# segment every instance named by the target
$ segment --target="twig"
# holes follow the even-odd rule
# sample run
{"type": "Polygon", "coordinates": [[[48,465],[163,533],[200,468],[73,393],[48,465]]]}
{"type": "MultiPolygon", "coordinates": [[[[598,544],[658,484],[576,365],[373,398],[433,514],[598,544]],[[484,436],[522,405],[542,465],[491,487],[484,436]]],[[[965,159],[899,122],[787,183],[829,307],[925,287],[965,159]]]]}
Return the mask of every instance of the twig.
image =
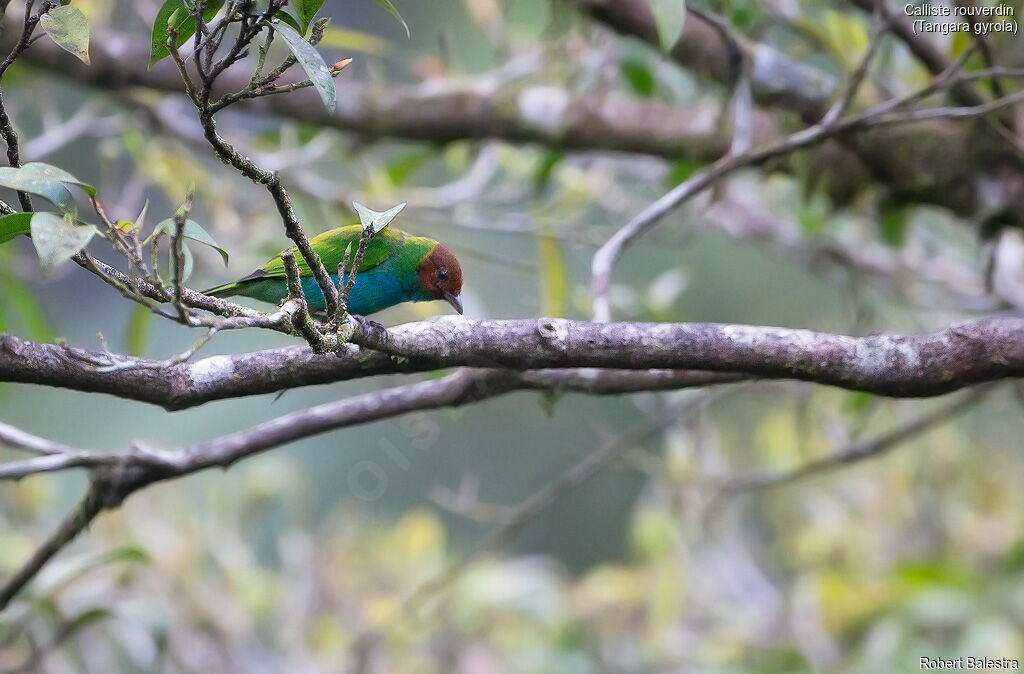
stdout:
{"type": "Polygon", "coordinates": [[[314,353],[325,353],[332,350],[336,344],[325,338],[310,314],[302,285],[300,273],[293,251],[288,250],[281,255],[286,273],[288,292],[288,301],[294,308],[292,314],[292,323],[294,327],[313,349],[314,353]]]}
{"type": "MultiPolygon", "coordinates": [[[[103,509],[118,507],[130,494],[155,482],[179,477],[213,467],[227,468],[238,461],[290,442],[324,432],[416,411],[469,404],[505,393],[513,388],[514,377],[502,372],[462,370],[442,379],[388,389],[322,405],[301,412],[297,412],[212,441],[159,454],[134,448],[120,452],[89,454],[89,461],[81,465],[93,468],[91,487],[80,505],[18,571],[0,587],[0,612],[31,581],[52,557],[75,538],[103,509]]],[[[52,458],[47,455],[33,460],[52,458]]]]}
{"type": "Polygon", "coordinates": [[[50,559],[68,544],[91,523],[103,508],[103,501],[95,485],[90,487],[83,499],[73,512],[64,520],[46,542],[41,545],[27,562],[10,578],[0,586],[0,611],[6,608],[14,597],[37,575],[50,559]]]}
{"type": "Polygon", "coordinates": [[[666,410],[607,442],[530,496],[512,510],[503,523],[489,533],[469,551],[451,563],[441,573],[418,586],[401,601],[394,613],[395,617],[403,617],[415,612],[423,602],[447,587],[486,553],[495,551],[507,545],[519,535],[523,529],[551,506],[582,485],[641,443],[680,418],[707,405],[715,398],[712,394],[699,394],[674,409],[666,410]]]}
{"type": "Polygon", "coordinates": [[[991,386],[977,388],[949,404],[938,408],[876,438],[857,443],[828,457],[809,462],[795,469],[780,473],[743,475],[713,480],[724,495],[742,492],[759,491],[790,484],[812,476],[881,455],[895,448],[905,441],[955,417],[980,403],[991,390],[991,386]]]}
{"type": "Polygon", "coordinates": [[[723,177],[743,168],[817,144],[823,141],[861,128],[910,123],[935,119],[966,119],[978,117],[1024,101],[1024,91],[1012,95],[975,106],[961,107],[939,107],[920,110],[900,111],[901,107],[925,97],[958,81],[951,72],[944,72],[927,85],[900,98],[880,104],[863,113],[807,127],[780,140],[738,156],[725,156],[681,183],[645,208],[610,237],[594,255],[591,268],[592,313],[596,321],[611,321],[611,308],[609,298],[612,270],[626,248],[679,206],[714,184],[723,177]]]}
{"type": "MultiPolygon", "coordinates": [[[[31,38],[40,17],[50,10],[51,4],[50,0],[45,0],[38,14],[32,15],[34,0],[29,0],[26,4],[22,33],[18,41],[12,49],[0,64],[0,81],[7,70],[23,52],[27,49],[31,42],[31,38]]],[[[7,146],[7,155],[9,166],[16,168],[21,166],[19,152],[19,139],[2,98],[2,87],[0,87],[0,135],[7,146]]],[[[18,191],[17,196],[24,212],[29,212],[33,210],[32,201],[27,192],[18,191]]]]}
{"type": "Polygon", "coordinates": [[[194,184],[187,191],[183,205],[177,211],[173,219],[174,231],[171,240],[171,253],[173,265],[172,271],[173,303],[178,312],[179,317],[182,322],[188,322],[189,313],[182,300],[184,267],[185,262],[183,246],[185,226],[193,204],[194,192],[194,184]]]}
{"type": "Polygon", "coordinates": [[[821,124],[827,127],[832,125],[846,113],[857,94],[880,44],[882,36],[889,30],[890,23],[880,11],[876,10],[872,15],[872,28],[867,47],[852,72],[842,93],[822,119],[821,124]]]}
{"type": "Polygon", "coordinates": [[[347,312],[347,304],[353,290],[358,272],[360,268],[370,241],[375,234],[373,227],[364,227],[361,233],[357,250],[352,264],[348,267],[348,251],[346,250],[339,272],[339,301],[332,325],[343,325],[347,312]],[[348,271],[347,279],[341,288],[344,270],[348,271]]]}
{"type": "Polygon", "coordinates": [[[0,445],[6,446],[12,449],[20,450],[39,455],[52,455],[76,451],[71,447],[29,434],[11,425],[0,422],[0,445]]]}

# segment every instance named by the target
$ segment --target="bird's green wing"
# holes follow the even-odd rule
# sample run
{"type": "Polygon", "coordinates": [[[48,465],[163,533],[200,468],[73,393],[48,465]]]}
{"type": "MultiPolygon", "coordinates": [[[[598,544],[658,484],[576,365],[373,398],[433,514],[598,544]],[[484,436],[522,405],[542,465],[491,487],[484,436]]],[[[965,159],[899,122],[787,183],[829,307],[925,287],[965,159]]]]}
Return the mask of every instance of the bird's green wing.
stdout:
{"type": "MultiPolygon", "coordinates": [[[[351,261],[357,253],[363,226],[356,224],[330,230],[310,239],[310,245],[319,256],[328,273],[335,273],[343,260],[346,249],[350,246],[350,262],[346,272],[351,269],[351,261]]],[[[385,262],[391,254],[394,233],[389,227],[376,234],[371,240],[359,268],[359,273],[373,268],[385,262]]],[[[280,253],[255,273],[262,277],[285,276],[284,264],[280,253]]],[[[301,276],[312,276],[311,270],[300,254],[296,253],[296,260],[301,276]]]]}

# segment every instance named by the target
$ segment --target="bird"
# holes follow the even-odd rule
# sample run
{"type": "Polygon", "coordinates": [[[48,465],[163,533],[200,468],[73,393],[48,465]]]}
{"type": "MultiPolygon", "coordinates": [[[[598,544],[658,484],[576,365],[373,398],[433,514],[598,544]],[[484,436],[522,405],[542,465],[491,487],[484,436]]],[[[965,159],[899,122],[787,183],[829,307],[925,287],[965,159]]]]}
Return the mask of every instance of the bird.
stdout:
{"type": "MultiPolygon", "coordinates": [[[[351,315],[366,316],[401,303],[440,300],[447,301],[459,314],[463,313],[461,294],[463,278],[460,265],[454,254],[442,244],[430,238],[416,236],[392,227],[385,227],[370,238],[346,307],[351,315]]],[[[243,296],[278,305],[288,297],[286,273],[282,256],[287,250],[271,259],[262,267],[236,281],[207,289],[204,294],[220,298],[243,296]]],[[[355,224],[329,230],[309,239],[310,246],[320,257],[332,280],[337,283],[337,270],[348,248],[351,259],[355,257],[363,230],[363,225],[355,224]]],[[[326,312],[326,304],[323,294],[307,263],[299,254],[295,255],[308,308],[314,312],[326,312]]],[[[349,273],[352,265],[351,261],[344,272],[349,273]]]]}

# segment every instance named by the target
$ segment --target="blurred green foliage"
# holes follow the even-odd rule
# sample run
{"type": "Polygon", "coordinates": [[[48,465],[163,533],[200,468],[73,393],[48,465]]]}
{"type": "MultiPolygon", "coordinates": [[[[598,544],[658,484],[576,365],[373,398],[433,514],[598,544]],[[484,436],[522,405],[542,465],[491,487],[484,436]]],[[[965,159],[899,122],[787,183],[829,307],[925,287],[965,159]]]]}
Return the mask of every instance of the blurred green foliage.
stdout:
{"type": "MultiPolygon", "coordinates": [[[[636,448],[593,483],[565,496],[506,548],[491,551],[442,590],[409,607],[407,598],[462,557],[515,504],[652,409],[653,396],[595,401],[574,396],[522,394],[469,410],[420,415],[318,438],[217,473],[145,491],[101,519],[0,618],[0,672],[45,658],[54,671],[314,671],[475,672],[710,671],[727,673],[917,671],[920,656],[1024,657],[1024,473],[1019,402],[1001,390],[976,410],[909,442],[885,458],[777,490],[722,499],[709,486],[716,476],[792,469],[895,426],[930,404],[779,384],[752,385],[636,448]]],[[[247,152],[281,172],[308,233],[354,221],[348,202],[411,203],[401,226],[445,240],[465,263],[468,309],[475,317],[587,316],[589,262],[595,246],[647,203],[705,166],[698,159],[660,160],[488,143],[357,142],[310,125],[240,116],[221,123],[247,152]]],[[[974,314],[950,302],[946,288],[875,278],[802,251],[830,245],[900,254],[934,272],[952,258],[975,270],[983,261],[974,234],[946,214],[884,200],[837,209],[815,166],[793,161],[790,174],[739,175],[717,195],[755,210],[761,226],[751,236],[711,223],[704,208],[684,209],[627,254],[616,274],[615,311],[622,319],[720,321],[788,325],[853,333],[923,330],[974,314]],[[773,241],[765,224],[783,222],[773,241]]],[[[412,35],[371,3],[326,2],[325,55],[361,54],[346,76],[425,85],[464,81],[525,52],[540,52],[543,64],[508,82],[562,86],[581,96],[614,85],[635,99],[719,105],[723,91],[675,68],[651,48],[602,36],[560,4],[543,0],[397,2],[412,35]]],[[[232,174],[172,121],[189,113],[168,96],[134,93],[99,102],[118,130],[82,139],[47,160],[96,185],[115,218],[132,218],[149,197],[155,223],[173,212],[191,182],[198,186],[195,217],[231,255],[232,272],[244,273],[284,246],[280,223],[261,190],[232,174]]],[[[137,438],[164,448],[199,441],[305,406],[383,384],[375,381],[293,391],[274,404],[267,398],[219,403],[175,415],[112,399],[9,385],[0,386],[0,419],[58,439],[97,448],[123,446],[137,438]]],[[[44,284],[30,245],[20,237],[0,247],[0,330],[46,342],[63,335],[76,345],[124,344],[126,351],[164,358],[185,348],[196,337],[128,304],[77,269],[63,269],[44,284]]],[[[724,14],[734,28],[842,76],[856,62],[867,39],[868,17],[816,0],[787,17],[761,2],[696,3],[724,14]]],[[[0,577],[21,565],[69,506],[83,482],[75,477],[46,476],[0,486],[0,577]]],[[[38,133],[42,110],[74,111],[89,92],[15,68],[3,84],[25,133],[38,133]]],[[[920,85],[925,73],[907,54],[885,47],[882,83],[897,89],[920,85]]],[[[146,29],[121,1],[79,3],[93,26],[146,29]]],[[[219,336],[202,355],[293,344],[283,336],[249,332],[219,336]]],[[[197,248],[196,278],[223,279],[220,256],[197,248]]],[[[424,317],[433,309],[420,305],[383,314],[387,324],[424,317]]],[[[964,35],[940,44],[953,56],[966,48],[964,35]]]]}

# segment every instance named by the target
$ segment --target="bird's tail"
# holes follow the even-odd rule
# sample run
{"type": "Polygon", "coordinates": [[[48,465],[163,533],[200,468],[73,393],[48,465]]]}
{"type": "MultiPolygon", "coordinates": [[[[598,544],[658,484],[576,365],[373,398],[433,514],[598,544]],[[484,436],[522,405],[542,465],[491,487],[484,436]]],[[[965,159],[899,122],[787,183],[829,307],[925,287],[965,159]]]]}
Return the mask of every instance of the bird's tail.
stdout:
{"type": "Polygon", "coordinates": [[[212,297],[223,298],[230,297],[237,294],[239,286],[238,282],[233,282],[213,287],[203,291],[201,293],[212,297]]]}

